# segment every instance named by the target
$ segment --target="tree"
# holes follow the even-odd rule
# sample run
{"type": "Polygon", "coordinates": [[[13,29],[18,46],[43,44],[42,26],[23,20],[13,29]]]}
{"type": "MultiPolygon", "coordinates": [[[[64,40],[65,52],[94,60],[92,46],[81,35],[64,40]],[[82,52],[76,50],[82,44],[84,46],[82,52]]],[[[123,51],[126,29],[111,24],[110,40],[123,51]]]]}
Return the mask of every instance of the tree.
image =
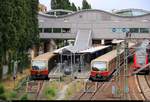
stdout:
{"type": "Polygon", "coordinates": [[[82,3],[82,9],[91,9],[91,5],[85,0],[83,0],[82,3]]]}
{"type": "Polygon", "coordinates": [[[20,60],[20,70],[28,64],[26,63],[28,60],[27,52],[29,48],[32,48],[32,45],[37,44],[39,38],[38,27],[37,13],[38,9],[38,0],[0,0],[0,23],[0,46],[1,44],[0,51],[0,72],[2,72],[2,65],[6,65],[5,64],[9,65],[9,72],[11,72],[11,65],[13,60],[20,60]]]}
{"type": "Polygon", "coordinates": [[[61,3],[64,3],[60,5],[64,6],[61,8],[67,10],[72,10],[72,6],[69,0],[63,0],[63,2],[61,3]]]}
{"type": "Polygon", "coordinates": [[[81,10],[80,6],[79,8],[78,6],[78,11],[81,10]]]}
{"type": "Polygon", "coordinates": [[[0,36],[1,34],[0,43],[1,47],[0,48],[0,73],[1,71],[0,76],[1,79],[2,71],[2,67],[5,63],[5,65],[8,64],[8,52],[12,45],[14,48],[13,43],[15,43],[15,37],[16,38],[15,34],[16,30],[13,24],[12,25],[13,17],[13,4],[12,6],[13,2],[14,1],[8,0],[0,0],[0,14],[1,12],[0,19],[0,24],[1,22],[0,29],[0,36]],[[12,40],[13,38],[14,40],[12,40]]]}
{"type": "Polygon", "coordinates": [[[51,9],[55,10],[56,9],[64,9],[64,5],[67,5],[65,4],[64,4],[66,0],[51,0],[51,9]]]}
{"type": "Polygon", "coordinates": [[[70,3],[70,1],[68,0],[51,0],[51,9],[53,10],[57,9],[61,9],[68,10],[77,11],[77,9],[74,3],[70,3]]]}
{"type": "Polygon", "coordinates": [[[74,3],[72,3],[71,7],[72,5],[71,9],[72,7],[72,11],[77,11],[77,9],[74,3]]]}
{"type": "Polygon", "coordinates": [[[57,1],[55,0],[51,0],[51,7],[52,11],[53,9],[57,9],[57,1]]]}

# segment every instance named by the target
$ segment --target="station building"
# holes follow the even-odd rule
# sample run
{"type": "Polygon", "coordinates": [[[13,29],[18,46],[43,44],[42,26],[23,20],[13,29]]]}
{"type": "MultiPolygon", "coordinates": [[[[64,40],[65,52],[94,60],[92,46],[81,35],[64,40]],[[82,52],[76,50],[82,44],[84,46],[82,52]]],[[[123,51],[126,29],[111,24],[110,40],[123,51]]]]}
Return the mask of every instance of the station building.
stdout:
{"type": "Polygon", "coordinates": [[[62,46],[64,46],[69,42],[71,42],[78,39],[83,39],[83,41],[84,42],[86,38],[89,42],[90,40],[93,46],[94,45],[101,44],[106,45],[112,42],[112,40],[117,39],[124,39],[126,32],[128,31],[132,33],[131,37],[134,38],[150,38],[150,12],[145,10],[139,9],[127,9],[110,12],[102,11],[104,10],[98,10],[92,9],[90,10],[85,10],[74,12],[66,10],[52,10],[45,13],[39,13],[38,16],[39,25],[40,37],[43,42],[41,45],[40,50],[41,48],[43,52],[52,51],[57,48],[56,43],[61,40],[65,41],[64,42],[62,46]]]}

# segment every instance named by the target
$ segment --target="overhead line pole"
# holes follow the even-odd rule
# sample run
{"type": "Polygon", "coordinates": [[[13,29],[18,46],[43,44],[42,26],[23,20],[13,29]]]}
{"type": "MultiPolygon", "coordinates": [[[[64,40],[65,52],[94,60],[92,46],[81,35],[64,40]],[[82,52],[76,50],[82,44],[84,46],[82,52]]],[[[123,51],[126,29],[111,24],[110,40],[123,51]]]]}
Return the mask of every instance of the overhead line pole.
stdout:
{"type": "Polygon", "coordinates": [[[125,38],[124,46],[125,44],[124,53],[124,99],[126,100],[129,98],[127,96],[129,91],[128,84],[128,57],[127,59],[128,53],[128,37],[131,37],[131,33],[129,32],[127,32],[125,38]]]}

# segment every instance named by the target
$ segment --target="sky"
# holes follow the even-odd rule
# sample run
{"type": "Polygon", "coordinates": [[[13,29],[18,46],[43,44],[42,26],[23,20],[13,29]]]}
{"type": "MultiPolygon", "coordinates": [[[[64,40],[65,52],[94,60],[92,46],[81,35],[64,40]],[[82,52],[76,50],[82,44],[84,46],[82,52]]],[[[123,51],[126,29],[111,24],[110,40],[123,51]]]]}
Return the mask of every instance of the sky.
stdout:
{"type": "MultiPolygon", "coordinates": [[[[150,11],[150,0],[87,0],[91,5],[93,9],[98,9],[108,11],[112,11],[114,9],[119,10],[123,9],[132,8],[142,9],[150,11]]],[[[40,3],[45,5],[47,8],[47,10],[50,10],[50,1],[52,0],[39,0],[40,3]]],[[[74,2],[76,6],[80,6],[80,8],[82,4],[82,0],[70,0],[70,2],[74,2]]]]}

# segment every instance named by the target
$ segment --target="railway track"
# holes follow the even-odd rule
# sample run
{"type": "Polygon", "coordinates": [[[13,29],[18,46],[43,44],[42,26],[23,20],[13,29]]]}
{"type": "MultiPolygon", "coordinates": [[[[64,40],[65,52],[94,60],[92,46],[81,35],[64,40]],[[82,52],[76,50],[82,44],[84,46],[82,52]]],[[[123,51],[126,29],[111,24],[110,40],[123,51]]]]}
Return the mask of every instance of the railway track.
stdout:
{"type": "MultiPolygon", "coordinates": [[[[91,100],[95,95],[102,86],[103,88],[104,83],[97,83],[97,87],[96,85],[97,89],[96,88],[95,92],[82,92],[78,98],[78,100],[91,100]]],[[[91,84],[87,89],[89,90],[93,90],[95,87],[93,83],[92,85],[93,81],[91,84]]]]}
{"type": "Polygon", "coordinates": [[[132,66],[134,65],[130,65],[129,68],[129,78],[128,82],[129,88],[129,100],[144,100],[143,94],[141,93],[141,89],[139,85],[138,78],[137,80],[137,75],[132,75],[133,71],[134,73],[132,66]]]}
{"type": "Polygon", "coordinates": [[[38,99],[38,97],[42,89],[44,82],[44,80],[32,80],[34,81],[29,81],[27,82],[26,91],[28,94],[29,92],[31,97],[35,97],[35,99],[38,99]]]}
{"type": "Polygon", "coordinates": [[[144,100],[150,100],[150,76],[146,75],[138,75],[136,76],[140,89],[142,94],[144,98],[144,100]]]}

